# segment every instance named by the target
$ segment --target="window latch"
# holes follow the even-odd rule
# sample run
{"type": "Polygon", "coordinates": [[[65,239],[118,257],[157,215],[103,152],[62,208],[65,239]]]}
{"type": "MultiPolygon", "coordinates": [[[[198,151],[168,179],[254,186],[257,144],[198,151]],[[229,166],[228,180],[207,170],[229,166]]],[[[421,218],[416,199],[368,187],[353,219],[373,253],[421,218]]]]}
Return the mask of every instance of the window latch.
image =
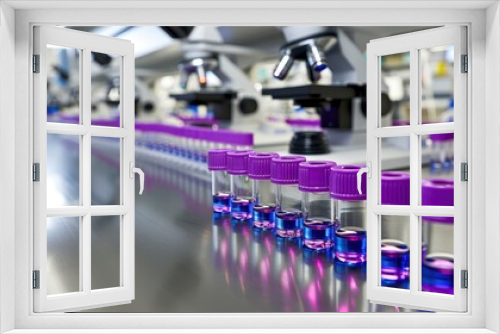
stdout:
{"type": "Polygon", "coordinates": [[[371,162],[369,162],[368,161],[367,166],[368,167],[362,168],[357,172],[357,189],[359,194],[363,194],[362,191],[362,175],[365,173],[367,173],[367,177],[370,178],[371,176],[371,162]]]}
{"type": "Polygon", "coordinates": [[[139,194],[142,195],[144,188],[144,173],[140,168],[134,167],[134,162],[131,161],[129,164],[129,169],[130,173],[129,175],[131,179],[134,179],[134,174],[136,173],[139,175],[140,179],[140,189],[139,194]]]}

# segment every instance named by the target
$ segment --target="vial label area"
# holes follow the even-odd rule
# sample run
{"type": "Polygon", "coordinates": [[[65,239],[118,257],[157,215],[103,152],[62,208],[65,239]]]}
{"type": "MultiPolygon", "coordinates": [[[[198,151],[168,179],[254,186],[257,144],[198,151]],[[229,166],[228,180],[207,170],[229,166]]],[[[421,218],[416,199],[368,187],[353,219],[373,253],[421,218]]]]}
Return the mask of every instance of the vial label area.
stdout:
{"type": "Polygon", "coordinates": [[[224,193],[218,193],[214,195],[213,196],[213,211],[219,213],[226,213],[230,212],[230,194],[224,193]]]}
{"type": "Polygon", "coordinates": [[[232,197],[230,201],[231,212],[231,216],[236,219],[239,220],[243,220],[250,219],[252,216],[253,205],[253,201],[251,198],[239,197],[232,197]]]}
{"type": "Polygon", "coordinates": [[[381,241],[381,276],[382,280],[388,280],[392,281],[399,280],[404,280],[408,278],[409,274],[409,262],[410,256],[408,245],[400,241],[396,240],[385,239],[381,241]]]}
{"type": "Polygon", "coordinates": [[[276,228],[275,232],[277,236],[284,238],[297,238],[302,236],[302,229],[304,221],[304,217],[302,212],[289,212],[281,211],[276,213],[276,228]]]}
{"type": "Polygon", "coordinates": [[[264,205],[256,204],[253,208],[253,223],[254,227],[261,229],[272,229],[275,227],[276,207],[273,205],[264,205]]]}
{"type": "Polygon", "coordinates": [[[426,257],[422,267],[422,291],[446,294],[454,294],[454,261],[453,256],[442,254],[431,254],[426,257]]]}
{"type": "Polygon", "coordinates": [[[338,260],[349,263],[360,263],[366,261],[366,231],[360,227],[354,226],[345,226],[337,229],[336,234],[336,250],[335,254],[338,260]]]}

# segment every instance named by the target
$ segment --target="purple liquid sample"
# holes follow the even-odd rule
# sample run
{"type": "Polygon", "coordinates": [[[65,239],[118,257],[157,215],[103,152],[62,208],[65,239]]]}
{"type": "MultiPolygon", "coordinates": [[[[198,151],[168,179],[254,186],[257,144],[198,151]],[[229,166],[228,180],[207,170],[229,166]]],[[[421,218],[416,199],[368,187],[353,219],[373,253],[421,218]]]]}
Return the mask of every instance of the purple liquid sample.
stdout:
{"type": "Polygon", "coordinates": [[[335,230],[335,226],[333,222],[329,219],[323,218],[310,218],[305,221],[304,226],[304,245],[308,248],[315,250],[322,250],[331,248],[334,244],[335,230]]]}
{"type": "Polygon", "coordinates": [[[213,212],[222,213],[226,213],[230,212],[230,194],[224,193],[218,193],[214,195],[213,196],[213,212]]]}
{"type": "Polygon", "coordinates": [[[231,213],[232,217],[238,220],[244,220],[249,219],[252,217],[252,213],[253,201],[251,198],[237,197],[232,197],[230,201],[231,211],[231,213]]]}
{"type": "Polygon", "coordinates": [[[297,238],[302,236],[302,227],[304,220],[303,213],[299,211],[293,212],[284,211],[276,212],[276,228],[275,232],[277,236],[284,238],[297,238]]]}
{"type": "Polygon", "coordinates": [[[265,230],[269,229],[273,229],[275,226],[276,207],[273,205],[264,205],[256,204],[253,208],[253,221],[254,227],[265,230]]]}
{"type": "Polygon", "coordinates": [[[409,249],[406,244],[397,240],[391,240],[387,239],[381,241],[381,259],[382,263],[381,276],[382,280],[388,280],[392,281],[399,280],[405,280],[409,275],[409,249]]]}
{"type": "Polygon", "coordinates": [[[360,227],[354,226],[347,226],[341,227],[336,231],[336,250],[335,254],[338,260],[349,263],[361,263],[366,261],[366,231],[360,227]]]}
{"type": "Polygon", "coordinates": [[[428,255],[425,259],[422,269],[422,291],[447,294],[454,294],[454,261],[453,256],[442,254],[435,254],[433,255],[428,255]]]}

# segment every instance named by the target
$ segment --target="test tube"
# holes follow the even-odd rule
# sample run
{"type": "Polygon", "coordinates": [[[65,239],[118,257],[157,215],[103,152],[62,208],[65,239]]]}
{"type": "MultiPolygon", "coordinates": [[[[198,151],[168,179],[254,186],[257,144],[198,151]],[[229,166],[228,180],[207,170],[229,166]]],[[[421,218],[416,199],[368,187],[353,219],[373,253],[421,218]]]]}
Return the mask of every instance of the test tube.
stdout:
{"type": "Polygon", "coordinates": [[[230,175],[231,197],[230,204],[231,214],[234,219],[241,220],[251,219],[253,206],[252,191],[252,184],[248,176],[248,156],[255,151],[247,150],[242,151],[230,151],[226,153],[227,165],[227,170],[230,175]]]}
{"type": "Polygon", "coordinates": [[[362,177],[362,194],[359,194],[357,187],[357,172],[365,166],[354,164],[346,164],[332,167],[330,177],[330,196],[332,199],[332,220],[335,220],[338,225],[335,235],[336,235],[335,257],[340,261],[350,263],[361,263],[366,262],[366,173],[362,177]]]}
{"type": "Polygon", "coordinates": [[[227,173],[227,162],[226,155],[229,150],[225,149],[213,149],[208,152],[208,168],[211,172],[212,176],[212,187],[213,207],[213,211],[217,213],[226,213],[230,212],[230,197],[231,197],[229,176],[227,173]]]}
{"type": "Polygon", "coordinates": [[[304,246],[316,250],[321,250],[333,247],[334,243],[335,231],[334,220],[330,219],[331,213],[331,204],[329,192],[330,173],[331,169],[337,163],[326,161],[311,161],[307,162],[303,162],[299,164],[299,189],[301,192],[301,205],[305,220],[303,234],[304,242],[304,246]]]}
{"type": "Polygon", "coordinates": [[[254,202],[253,211],[253,226],[260,229],[273,229],[275,226],[275,211],[276,209],[274,185],[270,182],[271,159],[280,155],[276,153],[254,153],[249,155],[249,178],[252,179],[252,197],[254,202]]]}
{"type": "MultiPolygon", "coordinates": [[[[404,280],[409,277],[409,267],[410,251],[409,253],[410,220],[410,216],[399,216],[383,215],[381,229],[381,274],[382,282],[387,281],[395,281],[404,280]]],[[[381,173],[381,201],[382,205],[410,205],[410,173],[387,171],[381,173]]]]}
{"type": "Polygon", "coordinates": [[[429,140],[430,138],[432,143],[431,152],[430,171],[434,174],[445,174],[453,170],[453,151],[454,133],[443,133],[441,134],[433,134],[429,135],[429,140]]]}
{"type": "Polygon", "coordinates": [[[298,169],[300,163],[306,161],[306,158],[301,156],[285,156],[273,158],[271,162],[271,182],[276,185],[275,191],[275,203],[277,204],[276,213],[276,227],[275,232],[277,236],[285,238],[294,238],[301,237],[304,219],[301,204],[301,193],[298,187],[298,169]]]}
{"type": "MultiPolygon", "coordinates": [[[[454,217],[431,217],[423,216],[422,221],[423,253],[422,260],[422,290],[424,291],[448,294],[454,294],[454,253],[453,249],[454,245],[453,239],[454,233],[454,217]]],[[[422,181],[422,205],[441,206],[454,206],[454,183],[452,179],[429,179],[422,181]]]]}

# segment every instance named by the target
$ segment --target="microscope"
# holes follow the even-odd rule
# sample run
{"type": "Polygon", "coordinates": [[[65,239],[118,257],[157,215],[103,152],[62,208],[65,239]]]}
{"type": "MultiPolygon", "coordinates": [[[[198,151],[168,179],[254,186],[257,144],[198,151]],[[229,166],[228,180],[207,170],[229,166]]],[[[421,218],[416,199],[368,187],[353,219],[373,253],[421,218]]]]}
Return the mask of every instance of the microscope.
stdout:
{"type": "MultiPolygon", "coordinates": [[[[363,54],[355,44],[341,28],[329,27],[318,27],[294,26],[281,28],[287,42],[281,48],[280,53],[281,57],[274,69],[273,76],[279,80],[285,80],[296,61],[302,61],[306,67],[309,83],[299,86],[263,89],[261,94],[270,96],[274,99],[292,100],[294,105],[304,108],[314,108],[321,118],[321,128],[328,131],[304,132],[297,132],[292,139],[289,152],[295,154],[329,154],[331,145],[359,145],[366,142],[366,64],[363,54]],[[330,70],[332,74],[332,84],[319,84],[322,74],[330,70]]],[[[390,122],[391,102],[387,94],[383,91],[381,109],[382,123],[390,122]]]]}
{"type": "Polygon", "coordinates": [[[209,26],[198,26],[192,30],[182,46],[183,58],[178,67],[180,75],[180,84],[181,92],[169,94],[177,101],[183,101],[189,106],[205,106],[209,116],[225,125],[242,123],[249,124],[259,123],[263,117],[261,110],[261,95],[255,88],[253,84],[241,68],[250,65],[263,55],[254,50],[240,46],[224,44],[222,37],[217,28],[209,26]],[[189,80],[194,77],[195,83],[189,80]]]}

